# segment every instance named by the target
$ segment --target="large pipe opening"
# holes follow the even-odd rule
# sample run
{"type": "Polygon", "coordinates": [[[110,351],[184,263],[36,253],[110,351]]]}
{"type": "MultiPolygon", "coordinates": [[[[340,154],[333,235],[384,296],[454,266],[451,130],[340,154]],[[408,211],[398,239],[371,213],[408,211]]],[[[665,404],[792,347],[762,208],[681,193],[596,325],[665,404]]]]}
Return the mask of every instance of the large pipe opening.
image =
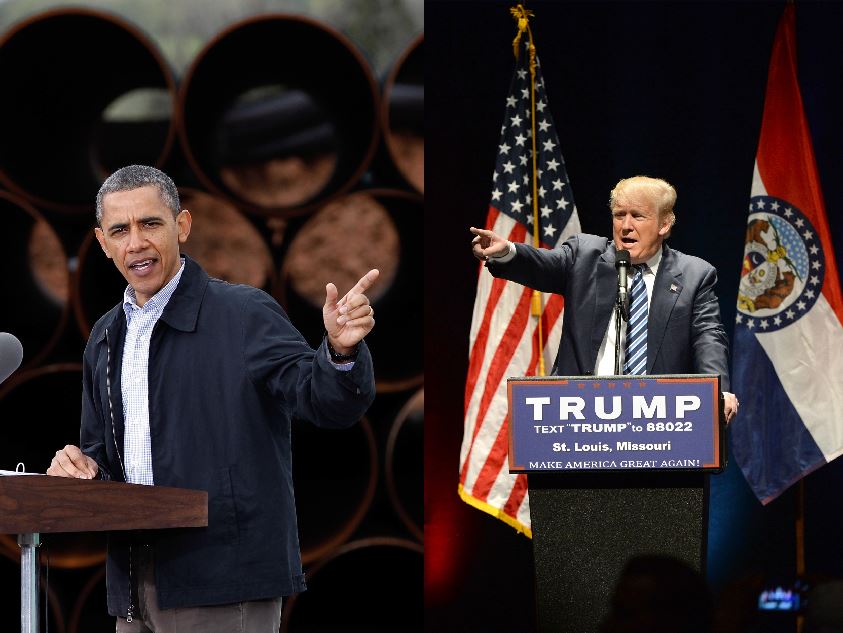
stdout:
{"type": "Polygon", "coordinates": [[[85,9],[58,9],[37,15],[15,26],[0,39],[0,69],[5,95],[0,104],[0,183],[43,206],[64,211],[88,210],[103,179],[114,170],[128,163],[162,164],[175,137],[171,117],[176,86],[169,68],[152,43],[136,28],[111,15],[85,9]]]}
{"type": "Polygon", "coordinates": [[[344,36],[320,23],[301,17],[270,15],[249,19],[227,29],[204,48],[187,72],[178,100],[182,111],[180,134],[189,163],[205,186],[255,210],[291,215],[308,211],[308,205],[351,187],[363,174],[374,152],[377,130],[377,91],[370,69],[358,50],[344,36]]]}
{"type": "Polygon", "coordinates": [[[382,107],[382,121],[386,146],[394,164],[406,181],[418,192],[424,193],[424,67],[423,50],[424,38],[422,34],[410,46],[396,62],[385,83],[382,107]]]}

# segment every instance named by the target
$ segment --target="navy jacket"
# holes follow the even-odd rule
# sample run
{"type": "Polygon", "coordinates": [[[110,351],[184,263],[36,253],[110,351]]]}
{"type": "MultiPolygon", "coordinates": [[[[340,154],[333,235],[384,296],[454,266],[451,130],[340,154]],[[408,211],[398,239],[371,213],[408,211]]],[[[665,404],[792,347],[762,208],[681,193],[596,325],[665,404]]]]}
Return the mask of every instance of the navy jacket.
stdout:
{"type": "MultiPolygon", "coordinates": [[[[511,280],[537,290],[559,294],[565,297],[564,325],[559,350],[551,374],[572,376],[593,374],[599,349],[608,327],[617,294],[617,273],[615,267],[615,247],[612,240],[588,234],[577,234],[568,239],[561,247],[553,250],[539,249],[523,244],[516,244],[517,254],[510,262],[502,263],[489,259],[487,266],[492,275],[511,280]]],[[[722,390],[729,391],[728,340],[720,319],[719,304],[714,289],[717,279],[716,270],[702,259],[684,254],[663,244],[661,261],[658,268],[649,309],[647,343],[647,374],[674,374],[689,373],[720,374],[722,390]]]]}
{"type": "MultiPolygon", "coordinates": [[[[306,589],[300,558],[291,470],[291,417],[305,419],[323,427],[347,427],[360,419],[374,398],[374,380],[370,354],[364,342],[352,371],[340,372],[330,363],[324,341],[318,350],[311,349],[276,302],[262,291],[210,278],[195,262],[187,258],[183,275],[153,332],[149,352],[149,404],[152,459],[155,484],[208,491],[209,523],[207,528],[155,531],[143,537],[154,542],[159,607],[166,608],[221,604],[289,595],[306,589]]],[[[123,482],[123,409],[120,382],[126,323],[121,303],[95,323],[84,354],[81,449],[97,462],[103,477],[123,482]]],[[[109,535],[107,582],[109,614],[126,617],[129,601],[130,546],[136,535],[116,532],[109,535]]]]}

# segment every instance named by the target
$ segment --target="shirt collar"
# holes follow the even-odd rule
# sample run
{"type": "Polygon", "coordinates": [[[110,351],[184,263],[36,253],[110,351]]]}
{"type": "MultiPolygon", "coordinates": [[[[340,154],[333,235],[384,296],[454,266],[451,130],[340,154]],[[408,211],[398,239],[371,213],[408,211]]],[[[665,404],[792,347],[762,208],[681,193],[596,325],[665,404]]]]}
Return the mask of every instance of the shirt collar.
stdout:
{"type": "Polygon", "coordinates": [[[144,310],[148,312],[153,312],[161,314],[172,296],[181,278],[185,265],[185,258],[181,256],[179,269],[172,279],[145,303],[143,307],[139,306],[136,301],[136,294],[131,285],[128,285],[124,292],[123,307],[127,320],[131,318],[132,313],[137,310],[144,310]]]}
{"type": "Polygon", "coordinates": [[[660,247],[653,256],[646,263],[647,268],[656,276],[662,257],[662,250],[660,247]]]}

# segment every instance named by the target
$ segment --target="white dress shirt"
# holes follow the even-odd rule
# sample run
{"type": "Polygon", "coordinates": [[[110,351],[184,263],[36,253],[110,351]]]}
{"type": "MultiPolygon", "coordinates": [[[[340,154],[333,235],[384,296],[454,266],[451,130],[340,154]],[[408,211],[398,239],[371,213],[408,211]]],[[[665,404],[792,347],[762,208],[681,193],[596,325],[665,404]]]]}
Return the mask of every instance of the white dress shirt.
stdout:
{"type": "MultiPolygon", "coordinates": [[[[609,324],[598,352],[597,361],[593,374],[599,376],[615,375],[615,335],[616,311],[613,309],[609,324]]],[[[643,280],[647,291],[648,311],[651,301],[655,279],[662,256],[660,248],[653,257],[646,262],[647,267],[643,274],[643,280]]],[[[626,329],[627,323],[622,321],[620,334],[621,338],[620,345],[620,365],[622,374],[625,357],[626,329]]],[[[627,274],[627,287],[631,286],[633,274],[627,274]]]]}

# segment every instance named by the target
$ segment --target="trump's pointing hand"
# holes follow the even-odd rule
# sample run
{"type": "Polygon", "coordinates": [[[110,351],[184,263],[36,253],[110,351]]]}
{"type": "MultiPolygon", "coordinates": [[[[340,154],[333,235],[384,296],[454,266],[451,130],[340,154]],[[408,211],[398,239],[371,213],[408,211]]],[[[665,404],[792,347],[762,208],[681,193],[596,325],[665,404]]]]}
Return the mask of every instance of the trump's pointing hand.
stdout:
{"type": "Polygon", "coordinates": [[[490,258],[502,257],[509,252],[509,241],[491,231],[470,226],[470,230],[475,236],[472,241],[472,251],[475,257],[483,261],[485,261],[490,258]]]}
{"type": "Polygon", "coordinates": [[[335,351],[340,354],[347,354],[352,352],[355,347],[374,327],[374,311],[365,293],[377,279],[380,272],[376,269],[372,269],[362,277],[348,293],[337,301],[338,291],[334,283],[327,283],[326,288],[326,299],[323,309],[323,319],[329,342],[335,351]]]}

